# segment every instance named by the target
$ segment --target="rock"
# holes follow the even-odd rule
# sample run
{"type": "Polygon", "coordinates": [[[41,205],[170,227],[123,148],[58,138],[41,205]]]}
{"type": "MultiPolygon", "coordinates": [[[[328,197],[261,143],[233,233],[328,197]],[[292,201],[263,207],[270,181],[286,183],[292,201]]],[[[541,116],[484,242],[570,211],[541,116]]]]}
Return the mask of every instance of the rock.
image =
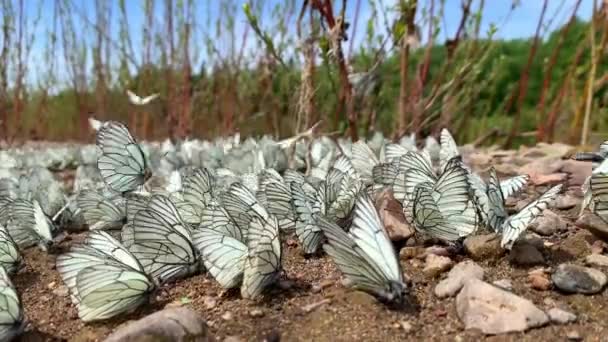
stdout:
{"type": "Polygon", "coordinates": [[[69,293],[69,290],[67,286],[63,285],[60,286],[53,290],[53,294],[60,297],[67,297],[69,293]]]}
{"type": "Polygon", "coordinates": [[[567,226],[567,222],[562,218],[549,209],[543,211],[542,215],[532,222],[529,228],[534,232],[544,236],[554,235],[557,232],[566,231],[568,227],[567,226]]]}
{"type": "Polygon", "coordinates": [[[237,336],[226,336],[228,337],[224,338],[223,342],[243,342],[246,341],[242,339],[237,336]]]}
{"type": "Polygon", "coordinates": [[[574,235],[570,235],[565,239],[559,242],[558,251],[567,255],[573,258],[580,258],[592,253],[591,252],[591,245],[593,237],[589,232],[583,231],[577,231],[574,235]]]}
{"type": "Polygon", "coordinates": [[[216,307],[217,305],[217,301],[214,297],[210,296],[204,296],[203,299],[203,303],[206,309],[209,310],[210,310],[216,307]]]}
{"type": "Polygon", "coordinates": [[[224,313],[221,317],[223,320],[228,321],[232,319],[233,318],[233,314],[229,311],[228,311],[224,313]]]}
{"type": "Polygon", "coordinates": [[[532,328],[541,326],[545,324],[549,321],[549,317],[541,310],[528,300],[477,279],[473,279],[466,282],[462,290],[456,297],[456,307],[458,316],[464,324],[466,329],[479,329],[485,334],[498,334],[512,332],[521,332],[532,328]]]}
{"type": "Polygon", "coordinates": [[[532,271],[528,273],[528,281],[530,284],[530,288],[541,291],[546,291],[550,289],[552,284],[551,280],[549,278],[548,274],[542,269],[538,269],[532,271]]]}
{"type": "Polygon", "coordinates": [[[440,246],[430,246],[425,249],[424,253],[425,257],[429,255],[429,254],[433,254],[439,256],[449,257],[452,253],[447,248],[440,246]]]}
{"type": "Polygon", "coordinates": [[[601,291],[608,281],[607,276],[602,272],[592,268],[584,267],[572,264],[560,264],[552,276],[552,281],[557,288],[565,292],[572,293],[594,294],[601,291]]]}
{"type": "Polygon", "coordinates": [[[312,285],[311,289],[313,293],[318,293],[325,289],[334,285],[335,281],[330,279],[326,279],[312,285]]]}
{"type": "Polygon", "coordinates": [[[377,302],[375,298],[371,295],[365,292],[361,291],[352,291],[346,294],[346,301],[353,304],[358,305],[365,307],[371,307],[375,306],[377,302]]]}
{"type": "Polygon", "coordinates": [[[558,171],[568,174],[568,183],[570,187],[575,187],[579,188],[585,181],[585,179],[591,175],[591,163],[582,161],[578,161],[570,159],[563,162],[562,168],[558,171]]]}
{"type": "Polygon", "coordinates": [[[479,235],[474,235],[467,237],[464,241],[464,247],[466,252],[470,255],[472,259],[477,260],[497,259],[504,253],[504,249],[500,246],[501,238],[494,233],[491,234],[479,235]]]}
{"type": "Polygon", "coordinates": [[[579,227],[587,230],[597,237],[605,241],[608,241],[608,224],[594,214],[590,213],[585,213],[577,219],[575,225],[579,227]]]}
{"type": "Polygon", "coordinates": [[[564,324],[571,323],[576,321],[577,317],[576,315],[570,312],[557,308],[553,308],[547,311],[547,312],[552,322],[560,324],[564,324]]]}
{"type": "Polygon", "coordinates": [[[108,337],[104,342],[153,341],[212,341],[215,339],[211,335],[204,320],[194,311],[182,307],[162,310],[131,323],[117,330],[108,337]]]}
{"type": "Polygon", "coordinates": [[[560,210],[566,210],[574,208],[574,207],[580,203],[581,203],[581,199],[577,198],[570,194],[564,194],[562,195],[558,195],[555,201],[555,208],[559,209],[560,210]]]}
{"type": "Polygon", "coordinates": [[[597,241],[594,241],[591,247],[591,250],[592,254],[602,254],[604,251],[606,243],[604,241],[600,240],[595,240],[597,241]]]}
{"type": "Polygon", "coordinates": [[[576,341],[581,340],[582,340],[582,338],[579,332],[574,330],[573,331],[569,331],[566,333],[566,337],[570,340],[576,341]]]}
{"type": "Polygon", "coordinates": [[[423,256],[425,253],[425,249],[419,246],[414,246],[410,247],[408,246],[402,248],[399,253],[399,256],[401,260],[406,260],[415,258],[423,256]]]}
{"type": "Polygon", "coordinates": [[[483,279],[485,270],[473,261],[463,261],[453,267],[451,271],[448,273],[447,278],[438,283],[434,290],[436,297],[442,298],[455,295],[464,285],[465,282],[471,279],[483,279]]]}
{"type": "Polygon", "coordinates": [[[494,281],[492,284],[498,287],[508,291],[512,291],[513,287],[513,285],[510,279],[499,279],[501,280],[494,281]]]}
{"type": "Polygon", "coordinates": [[[262,317],[264,316],[264,312],[260,309],[252,309],[249,313],[250,316],[254,318],[262,317]]]}
{"type": "Polygon", "coordinates": [[[589,254],[585,259],[585,263],[591,266],[593,266],[608,267],[608,256],[599,254],[589,254]]]}
{"type": "Polygon", "coordinates": [[[545,262],[544,258],[542,254],[536,247],[529,243],[524,241],[515,244],[509,254],[509,261],[514,264],[522,266],[532,266],[542,264],[545,262]]]}
{"type": "Polygon", "coordinates": [[[453,261],[449,258],[444,256],[440,256],[433,254],[428,254],[425,260],[425,266],[423,269],[423,273],[429,277],[434,277],[450,269],[453,265],[453,261]]]}
{"type": "Polygon", "coordinates": [[[414,232],[413,228],[408,224],[403,213],[402,206],[394,197],[391,189],[385,189],[376,197],[375,202],[376,209],[378,210],[379,216],[385,227],[389,236],[392,241],[403,241],[413,236],[414,232]]]}

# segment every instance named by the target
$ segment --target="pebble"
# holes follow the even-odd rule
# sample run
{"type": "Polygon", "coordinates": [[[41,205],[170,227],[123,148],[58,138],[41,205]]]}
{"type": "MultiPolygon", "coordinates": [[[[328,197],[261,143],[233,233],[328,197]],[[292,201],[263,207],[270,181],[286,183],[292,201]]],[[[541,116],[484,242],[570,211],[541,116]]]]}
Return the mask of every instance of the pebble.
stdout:
{"type": "Polygon", "coordinates": [[[250,316],[255,318],[262,317],[264,316],[264,312],[260,309],[252,309],[249,313],[250,316]]]}
{"type": "Polygon", "coordinates": [[[447,275],[447,278],[439,282],[435,288],[434,292],[437,297],[442,298],[455,295],[464,285],[465,282],[471,279],[483,279],[485,270],[476,263],[472,261],[463,261],[454,266],[447,275]]]}
{"type": "Polygon", "coordinates": [[[204,298],[203,296],[203,302],[206,309],[210,310],[216,307],[217,305],[217,300],[213,297],[209,296],[205,296],[204,298]]]}
{"type": "Polygon", "coordinates": [[[579,217],[575,223],[575,225],[579,227],[587,230],[597,237],[605,241],[608,241],[608,225],[602,219],[591,213],[586,213],[579,217]]]}
{"type": "Polygon", "coordinates": [[[541,272],[534,271],[529,273],[528,276],[528,282],[530,283],[530,287],[533,289],[541,291],[546,291],[550,289],[552,284],[552,283],[547,274],[541,270],[541,272]]]}
{"type": "Polygon", "coordinates": [[[545,209],[542,214],[542,216],[538,217],[530,226],[530,230],[538,234],[545,236],[549,236],[559,232],[567,231],[568,227],[567,222],[561,217],[549,209],[545,209]]]}
{"type": "Polygon", "coordinates": [[[53,294],[60,297],[67,297],[69,293],[69,290],[67,286],[63,285],[60,286],[53,290],[53,294]]]}
{"type": "Polygon", "coordinates": [[[419,246],[415,246],[411,247],[404,247],[400,250],[399,255],[400,259],[403,260],[408,260],[410,259],[422,257],[425,253],[425,249],[419,246]]]}
{"type": "Polygon", "coordinates": [[[390,239],[393,241],[403,241],[409,239],[414,233],[414,229],[408,224],[403,212],[401,203],[394,198],[392,190],[388,188],[382,191],[375,199],[375,206],[379,214],[380,219],[388,234],[390,239]]]}
{"type": "Polygon", "coordinates": [[[582,338],[579,332],[574,330],[572,331],[568,331],[566,335],[566,337],[570,340],[576,341],[581,340],[582,340],[582,338]]]}
{"type": "Polygon", "coordinates": [[[555,202],[555,207],[560,210],[567,210],[573,208],[581,202],[581,200],[575,197],[570,194],[564,194],[558,196],[555,202]]]}
{"type": "Polygon", "coordinates": [[[151,340],[158,341],[210,341],[214,340],[203,318],[196,312],[187,308],[177,308],[165,309],[128,324],[112,333],[104,342],[118,342],[151,340]]]}
{"type": "Polygon", "coordinates": [[[527,242],[523,241],[520,243],[516,243],[513,247],[509,254],[509,259],[511,263],[521,266],[532,266],[537,265],[544,264],[545,260],[541,252],[533,245],[527,242]]]}
{"type": "Polygon", "coordinates": [[[500,237],[493,233],[492,234],[478,235],[474,235],[467,237],[464,241],[464,247],[466,252],[470,255],[472,259],[477,260],[481,260],[496,259],[500,257],[504,253],[504,249],[500,245],[501,240],[500,237]]]}
{"type": "Polygon", "coordinates": [[[547,311],[547,312],[552,322],[560,324],[566,324],[571,323],[576,321],[577,317],[576,315],[570,312],[557,308],[553,308],[547,311]]]}
{"type": "Polygon", "coordinates": [[[224,338],[223,342],[243,342],[244,340],[237,336],[226,336],[228,337],[224,338]]]}
{"type": "Polygon", "coordinates": [[[591,266],[593,266],[608,267],[608,256],[600,254],[589,254],[585,259],[585,263],[591,266]]]}
{"type": "Polygon", "coordinates": [[[428,254],[425,261],[425,266],[423,269],[423,273],[429,277],[435,277],[448,270],[453,266],[453,261],[449,257],[434,255],[436,254],[428,254]]]}
{"type": "Polygon", "coordinates": [[[47,284],[47,288],[50,289],[54,289],[56,287],[56,283],[54,282],[49,282],[51,283],[47,284]]]}
{"type": "Polygon", "coordinates": [[[233,314],[230,312],[228,311],[223,314],[222,314],[221,318],[226,321],[228,321],[232,319],[233,318],[233,314]]]}
{"type": "Polygon", "coordinates": [[[311,312],[324,305],[331,303],[331,300],[329,299],[323,299],[323,300],[306,305],[301,307],[302,311],[306,313],[307,313],[311,312]]]}
{"type": "Polygon", "coordinates": [[[498,334],[523,331],[546,324],[550,320],[546,313],[535,306],[531,301],[477,279],[472,279],[467,281],[462,290],[456,297],[456,307],[458,316],[464,324],[466,329],[479,329],[485,334],[498,334]]]}
{"type": "Polygon", "coordinates": [[[579,231],[574,234],[561,241],[558,248],[559,252],[564,253],[574,258],[580,258],[592,253],[591,252],[590,241],[594,239],[592,235],[588,232],[584,231],[579,231]]]}
{"type": "Polygon", "coordinates": [[[494,281],[492,284],[501,288],[508,291],[512,291],[513,289],[513,285],[511,280],[509,279],[499,279],[501,280],[494,281]]]}
{"type": "Polygon", "coordinates": [[[413,328],[412,324],[408,321],[401,321],[400,324],[401,328],[407,333],[412,331],[413,329],[413,328]]]}
{"type": "Polygon", "coordinates": [[[608,281],[607,276],[602,272],[592,268],[584,267],[572,264],[560,264],[552,276],[552,281],[557,288],[565,292],[572,293],[592,294],[600,292],[604,287],[608,281]]]}

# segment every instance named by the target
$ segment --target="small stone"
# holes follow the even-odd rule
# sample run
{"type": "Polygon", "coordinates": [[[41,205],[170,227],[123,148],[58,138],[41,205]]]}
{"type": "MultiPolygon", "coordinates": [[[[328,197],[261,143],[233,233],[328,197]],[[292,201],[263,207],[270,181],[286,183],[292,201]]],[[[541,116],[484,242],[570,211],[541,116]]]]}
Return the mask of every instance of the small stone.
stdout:
{"type": "Polygon", "coordinates": [[[591,250],[592,254],[601,254],[603,253],[606,246],[606,244],[604,241],[600,240],[595,240],[597,241],[594,241],[591,247],[591,250]]]}
{"type": "Polygon", "coordinates": [[[229,311],[228,311],[223,314],[222,314],[221,318],[226,321],[228,321],[232,319],[233,318],[233,314],[229,311]]]}
{"type": "Polygon", "coordinates": [[[311,312],[324,305],[331,303],[331,300],[329,299],[323,299],[323,300],[313,303],[306,305],[301,308],[303,312],[307,313],[311,312]]]}
{"type": "Polygon", "coordinates": [[[183,307],[179,308],[165,309],[152,314],[118,329],[107,338],[104,342],[149,341],[210,341],[214,340],[205,322],[199,314],[192,310],[183,307]]]}
{"type": "Polygon", "coordinates": [[[555,202],[555,208],[559,209],[560,210],[566,210],[574,208],[577,205],[581,202],[581,200],[569,194],[564,194],[562,195],[558,195],[558,196],[555,202]]]}
{"type": "Polygon", "coordinates": [[[546,324],[549,320],[548,316],[541,310],[534,305],[531,301],[477,279],[472,279],[467,281],[462,290],[456,297],[456,307],[458,316],[464,324],[466,329],[479,329],[485,334],[499,334],[511,332],[519,332],[523,331],[546,324]]]}
{"type": "Polygon", "coordinates": [[[228,337],[224,338],[223,342],[243,342],[244,340],[237,336],[226,336],[228,337]]]}
{"type": "Polygon", "coordinates": [[[203,303],[206,309],[209,310],[210,310],[216,307],[217,305],[217,300],[213,297],[209,296],[205,296],[204,298],[203,296],[203,303]]]}
{"type": "Polygon", "coordinates": [[[424,252],[425,257],[431,254],[432,254],[439,256],[448,257],[452,254],[451,253],[447,248],[440,246],[430,246],[425,249],[425,254],[424,252]]]}
{"type": "Polygon", "coordinates": [[[521,243],[516,243],[513,247],[509,255],[509,259],[511,263],[521,266],[532,266],[542,264],[545,262],[544,258],[541,252],[534,246],[526,242],[522,241],[521,243]]]}
{"type": "Polygon", "coordinates": [[[560,324],[564,324],[571,323],[576,321],[577,317],[576,315],[570,312],[557,308],[553,308],[547,311],[547,312],[552,322],[560,324]]]}
{"type": "Polygon", "coordinates": [[[591,266],[593,266],[608,267],[608,256],[600,254],[589,254],[585,259],[585,263],[591,266]]]}
{"type": "Polygon", "coordinates": [[[592,268],[584,267],[572,264],[560,264],[552,276],[552,281],[557,288],[565,292],[572,293],[594,294],[600,292],[604,287],[608,281],[607,276],[602,272],[592,268]]]}
{"type": "Polygon", "coordinates": [[[582,340],[582,338],[579,332],[574,330],[573,331],[569,331],[566,333],[566,337],[570,340],[576,341],[581,340],[582,340]]]}
{"type": "Polygon", "coordinates": [[[550,289],[552,284],[551,281],[546,273],[542,272],[543,273],[537,272],[533,272],[528,274],[528,282],[530,283],[530,287],[533,289],[541,291],[546,291],[550,289]]]}
{"type": "Polygon", "coordinates": [[[388,188],[380,193],[375,199],[375,206],[379,214],[380,219],[386,229],[390,239],[393,241],[403,241],[413,236],[414,230],[407,222],[402,209],[402,204],[394,198],[392,190],[388,188]]]}
{"type": "Polygon", "coordinates": [[[567,230],[568,226],[566,221],[558,215],[552,211],[548,209],[543,211],[542,215],[532,222],[530,226],[530,230],[541,235],[545,236],[549,236],[554,234],[558,232],[562,232],[567,230]]]}
{"type": "Polygon", "coordinates": [[[483,279],[485,270],[473,261],[463,261],[452,268],[445,279],[439,282],[435,288],[434,292],[437,297],[442,298],[455,295],[464,285],[465,282],[471,279],[483,279]]]}
{"type": "Polygon", "coordinates": [[[400,324],[401,328],[407,333],[412,331],[413,329],[413,328],[412,324],[408,321],[401,321],[400,324]]]}
{"type": "Polygon", "coordinates": [[[579,227],[587,230],[597,237],[605,241],[608,241],[608,225],[602,219],[591,213],[586,213],[579,217],[575,223],[575,225],[579,227]]]}
{"type": "Polygon", "coordinates": [[[250,316],[255,318],[262,317],[264,316],[264,312],[260,309],[254,309],[249,312],[249,314],[250,316]]]}
{"type": "Polygon", "coordinates": [[[403,260],[407,260],[411,259],[416,258],[425,254],[425,249],[421,247],[417,246],[413,246],[415,247],[404,247],[400,250],[399,255],[400,259],[403,260]]]}
{"type": "Polygon", "coordinates": [[[591,249],[590,244],[594,238],[589,232],[583,231],[578,231],[574,234],[561,241],[558,247],[559,252],[566,254],[573,258],[580,258],[585,256],[591,253],[591,249]]]}
{"type": "Polygon", "coordinates": [[[311,291],[314,293],[318,293],[322,291],[324,289],[330,287],[334,284],[334,281],[329,279],[325,279],[318,283],[313,284],[311,288],[311,291]]]}
{"type": "Polygon", "coordinates": [[[60,286],[53,290],[53,294],[60,297],[67,297],[69,293],[69,290],[67,286],[63,285],[60,286]]]}
{"type": "Polygon", "coordinates": [[[56,283],[54,282],[50,282],[47,286],[48,289],[54,289],[56,287],[56,283]]]}
{"type": "Polygon", "coordinates": [[[440,256],[433,254],[428,254],[425,261],[425,266],[423,269],[423,273],[429,277],[434,277],[450,269],[453,265],[453,261],[449,258],[444,256],[440,256]]]}
{"type": "Polygon", "coordinates": [[[494,281],[492,284],[503,289],[508,291],[512,291],[513,289],[513,285],[510,279],[500,279],[500,280],[494,281]]]}
{"type": "Polygon", "coordinates": [[[467,237],[464,241],[464,247],[466,252],[470,255],[472,259],[476,260],[480,260],[497,259],[504,253],[504,249],[500,245],[501,241],[500,237],[493,233],[492,234],[478,235],[474,235],[467,237]]]}

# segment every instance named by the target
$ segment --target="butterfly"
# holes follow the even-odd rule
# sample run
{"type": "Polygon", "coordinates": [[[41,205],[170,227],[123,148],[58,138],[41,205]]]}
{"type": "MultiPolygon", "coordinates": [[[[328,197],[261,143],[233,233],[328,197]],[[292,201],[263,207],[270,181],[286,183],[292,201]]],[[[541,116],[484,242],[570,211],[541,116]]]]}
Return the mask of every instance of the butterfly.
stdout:
{"type": "Polygon", "coordinates": [[[373,167],[380,163],[380,161],[376,155],[371,149],[368,144],[360,140],[353,144],[352,149],[352,164],[354,168],[360,176],[361,180],[364,184],[368,185],[373,183],[373,179],[372,175],[373,167]]]}
{"type": "Polygon", "coordinates": [[[147,165],[146,158],[141,148],[131,135],[127,128],[124,124],[113,121],[108,121],[102,126],[97,133],[97,146],[101,149],[102,153],[98,160],[98,167],[105,183],[113,190],[122,193],[130,192],[143,185],[151,176],[151,172],[147,165]]]}
{"type": "Polygon", "coordinates": [[[23,264],[23,259],[19,251],[18,246],[14,241],[4,226],[0,225],[0,265],[7,273],[12,274],[19,270],[23,264]]]}
{"type": "Polygon", "coordinates": [[[290,231],[294,229],[296,224],[296,219],[294,209],[292,203],[291,189],[277,173],[276,175],[272,172],[266,171],[260,174],[258,191],[256,193],[256,197],[261,204],[267,209],[269,213],[277,217],[281,230],[290,231]]]}
{"type": "Polygon", "coordinates": [[[302,184],[293,181],[290,185],[291,195],[297,219],[295,225],[295,233],[299,240],[305,254],[311,254],[316,253],[323,239],[323,233],[314,219],[315,215],[325,215],[325,201],[321,192],[310,193],[304,190],[302,184]]]}
{"type": "Polygon", "coordinates": [[[71,247],[70,251],[57,257],[56,265],[63,281],[70,291],[72,302],[77,306],[79,318],[86,322],[104,320],[122,313],[130,312],[148,301],[151,294],[156,288],[154,280],[146,273],[144,268],[135,256],[115,239],[105,231],[95,231],[90,233],[83,244],[71,247]]]}
{"type": "Polygon", "coordinates": [[[122,235],[123,242],[128,249],[141,263],[145,271],[161,284],[186,276],[198,271],[200,263],[198,250],[193,245],[190,227],[182,219],[177,209],[168,197],[158,194],[151,196],[145,209],[139,210],[134,216],[132,222],[123,228],[122,235]]]}
{"type": "Polygon", "coordinates": [[[109,198],[94,190],[83,190],[78,193],[76,197],[76,202],[83,215],[84,219],[90,230],[105,229],[121,229],[126,222],[125,201],[123,197],[118,195],[109,198]]]}
{"type": "Polygon", "coordinates": [[[233,183],[225,193],[221,196],[221,204],[237,225],[243,234],[243,240],[248,242],[248,236],[247,238],[250,223],[253,217],[258,216],[265,220],[269,220],[271,215],[258,201],[256,197],[252,194],[250,190],[240,183],[233,183]]]}
{"type": "Polygon", "coordinates": [[[561,190],[562,186],[561,184],[551,188],[542,195],[536,200],[531,202],[518,213],[509,217],[504,208],[504,195],[503,190],[493,167],[490,171],[490,176],[487,193],[490,205],[490,210],[488,214],[488,221],[491,227],[502,235],[501,246],[509,250],[519,237],[537,217],[541,215],[544,209],[548,208],[549,204],[561,190]]]}
{"type": "Polygon", "coordinates": [[[130,90],[126,90],[130,103],[134,105],[140,106],[145,105],[149,103],[159,97],[160,94],[158,93],[153,94],[146,97],[142,98],[131,91],[130,90]]]}
{"type": "Polygon", "coordinates": [[[2,215],[6,217],[6,227],[9,234],[15,242],[21,248],[26,248],[38,244],[42,249],[46,250],[53,242],[53,233],[54,227],[52,222],[44,213],[40,205],[36,200],[32,201],[21,199],[17,199],[8,204],[5,209],[6,213],[2,215]]]}
{"type": "MultiPolygon", "coordinates": [[[[416,184],[414,188],[413,199],[404,209],[405,217],[412,221],[416,230],[444,241],[455,241],[474,233],[477,228],[477,212],[474,204],[469,197],[470,186],[467,177],[468,173],[463,167],[459,158],[453,158],[446,164],[443,172],[436,182],[423,181],[416,184]]],[[[407,179],[411,173],[417,173],[417,169],[412,169],[406,175],[407,179]]]]}
{"type": "Polygon", "coordinates": [[[354,287],[373,294],[386,302],[402,303],[407,290],[396,254],[387,233],[369,196],[362,192],[357,198],[352,225],[348,233],[337,225],[321,215],[315,215],[315,220],[327,238],[327,242],[323,246],[324,251],[332,258],[342,273],[353,283],[354,287]]]}
{"type": "Polygon", "coordinates": [[[273,283],[278,279],[281,269],[281,243],[279,237],[279,226],[276,217],[272,216],[265,218],[257,215],[252,217],[248,230],[247,255],[243,276],[243,282],[241,286],[241,296],[244,298],[254,299],[260,295],[264,289],[273,283]]]}
{"type": "Polygon", "coordinates": [[[10,279],[6,270],[0,267],[0,341],[11,341],[22,333],[26,325],[26,321],[24,315],[24,311],[19,296],[14,287],[10,279]]]}
{"type": "Polygon", "coordinates": [[[594,172],[591,176],[589,182],[589,188],[592,198],[591,203],[593,204],[592,207],[593,212],[603,220],[608,223],[608,172],[594,172]]]}

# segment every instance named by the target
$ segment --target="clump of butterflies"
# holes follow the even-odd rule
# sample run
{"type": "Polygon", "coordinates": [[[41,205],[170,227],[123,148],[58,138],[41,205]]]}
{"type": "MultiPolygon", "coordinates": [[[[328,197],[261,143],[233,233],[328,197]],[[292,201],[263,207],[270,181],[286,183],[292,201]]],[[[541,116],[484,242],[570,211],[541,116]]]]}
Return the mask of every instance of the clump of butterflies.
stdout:
{"type": "MultiPolygon", "coordinates": [[[[392,243],[372,200],[388,187],[403,207],[403,214],[417,233],[451,244],[456,244],[481,229],[490,229],[500,234],[502,247],[508,249],[561,190],[561,184],[553,187],[513,216],[508,216],[504,199],[521,190],[529,180],[526,175],[500,180],[492,168],[487,182],[465,165],[454,140],[447,130],[442,130],[436,161],[432,161],[431,148],[417,149],[412,143],[386,144],[378,157],[365,141],[358,141],[325,167],[315,166],[308,175],[288,168],[282,175],[270,168],[258,170],[254,178],[249,174],[225,188],[218,186],[217,173],[205,168],[184,167],[173,174],[169,189],[147,189],[146,183],[152,174],[141,147],[122,122],[98,122],[96,143],[100,151],[97,166],[105,184],[102,188],[91,188],[78,191],[74,199],[90,230],[85,240],[57,258],[56,265],[82,320],[86,322],[104,320],[133,310],[148,301],[158,288],[166,284],[205,270],[225,289],[240,288],[241,297],[255,299],[280,278],[282,270],[282,236],[295,233],[303,253],[317,257],[322,249],[356,288],[372,293],[384,302],[400,304],[406,301],[409,290],[392,243]]],[[[17,271],[22,263],[20,250],[37,244],[46,249],[51,245],[57,230],[36,201],[1,196],[0,202],[0,341],[19,332],[23,325],[23,310],[8,275],[17,271]]]]}

